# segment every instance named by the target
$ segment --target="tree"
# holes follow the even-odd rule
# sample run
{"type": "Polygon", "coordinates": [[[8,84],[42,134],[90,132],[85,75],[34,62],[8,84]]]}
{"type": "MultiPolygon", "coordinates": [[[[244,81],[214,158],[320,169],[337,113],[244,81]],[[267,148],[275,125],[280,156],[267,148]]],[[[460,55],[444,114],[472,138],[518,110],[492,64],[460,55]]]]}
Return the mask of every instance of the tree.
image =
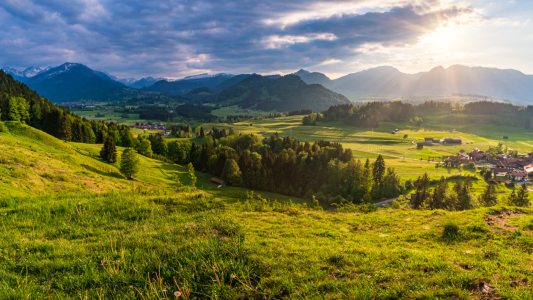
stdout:
{"type": "Polygon", "coordinates": [[[115,163],[117,160],[117,153],[116,146],[114,140],[111,135],[106,138],[106,139],[104,144],[100,152],[100,154],[101,158],[111,163],[115,163]]]}
{"type": "Polygon", "coordinates": [[[121,158],[120,167],[120,172],[129,179],[130,179],[137,173],[138,173],[140,166],[139,168],[140,161],[135,150],[131,148],[128,148],[123,151],[121,158]]]}
{"type": "Polygon", "coordinates": [[[521,187],[518,192],[518,193],[513,192],[509,198],[509,204],[516,206],[523,207],[529,207],[530,205],[530,200],[529,198],[527,185],[524,182],[521,187]]]}
{"type": "Polygon", "coordinates": [[[489,206],[493,206],[497,204],[497,196],[496,192],[495,187],[493,184],[489,184],[481,197],[481,201],[483,205],[487,207],[489,206]]]}
{"type": "Polygon", "coordinates": [[[196,185],[197,178],[195,174],[195,170],[193,165],[194,164],[190,163],[188,165],[188,175],[190,179],[190,186],[195,187],[196,185]]]}
{"type": "Polygon", "coordinates": [[[382,156],[380,155],[379,155],[374,164],[372,172],[372,176],[373,178],[375,187],[382,187],[382,181],[386,170],[385,166],[385,162],[382,156]]]}
{"type": "Polygon", "coordinates": [[[237,186],[242,185],[242,174],[237,163],[234,159],[227,159],[224,166],[221,177],[225,182],[227,185],[232,186],[232,185],[237,186]]]}
{"type": "Polygon", "coordinates": [[[140,154],[145,156],[148,157],[152,157],[153,152],[152,151],[151,146],[151,142],[148,140],[144,140],[138,145],[137,150],[140,154]]]}

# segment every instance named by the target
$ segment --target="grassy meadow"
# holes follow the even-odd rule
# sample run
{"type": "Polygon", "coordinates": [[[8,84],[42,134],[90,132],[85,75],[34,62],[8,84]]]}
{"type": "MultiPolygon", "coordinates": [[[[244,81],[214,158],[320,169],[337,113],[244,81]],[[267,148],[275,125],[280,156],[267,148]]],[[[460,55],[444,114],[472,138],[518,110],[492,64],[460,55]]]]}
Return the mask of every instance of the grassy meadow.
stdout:
{"type": "MultiPolygon", "coordinates": [[[[413,210],[403,202],[383,209],[370,205],[339,207],[337,212],[326,211],[310,201],[232,187],[217,188],[206,174],[198,173],[198,190],[176,186],[176,176],[187,185],[186,167],[141,157],[141,171],[133,181],[124,179],[115,165],[103,162],[98,155],[101,145],[66,143],[21,123],[5,122],[9,131],[0,133],[0,293],[4,299],[479,299],[531,299],[533,230],[533,215],[531,209],[500,206],[456,212],[413,210]]],[[[328,130],[330,137],[345,138],[341,132],[351,130],[336,124],[334,129],[299,125],[296,118],[255,121],[252,126],[233,123],[234,128],[268,136],[267,125],[278,126],[273,131],[293,133],[294,137],[304,140],[306,135],[328,130]]],[[[435,177],[456,175],[457,169],[435,169],[433,162],[386,157],[386,163],[397,168],[404,177],[413,178],[426,171],[435,177]]],[[[399,138],[376,130],[369,140],[399,138]]],[[[359,158],[374,158],[376,154],[353,150],[359,158]]],[[[464,134],[474,141],[483,141],[481,137],[464,134]]]]}

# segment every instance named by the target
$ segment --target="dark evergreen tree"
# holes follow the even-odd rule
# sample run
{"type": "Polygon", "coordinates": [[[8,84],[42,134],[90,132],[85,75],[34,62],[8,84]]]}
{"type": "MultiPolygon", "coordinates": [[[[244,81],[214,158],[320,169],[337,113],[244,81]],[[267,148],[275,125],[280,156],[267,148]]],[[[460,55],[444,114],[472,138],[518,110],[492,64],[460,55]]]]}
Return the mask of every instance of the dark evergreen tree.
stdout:
{"type": "Polygon", "coordinates": [[[117,160],[117,153],[116,146],[114,140],[111,136],[108,136],[105,141],[100,153],[101,158],[111,163],[115,163],[117,160]]]}

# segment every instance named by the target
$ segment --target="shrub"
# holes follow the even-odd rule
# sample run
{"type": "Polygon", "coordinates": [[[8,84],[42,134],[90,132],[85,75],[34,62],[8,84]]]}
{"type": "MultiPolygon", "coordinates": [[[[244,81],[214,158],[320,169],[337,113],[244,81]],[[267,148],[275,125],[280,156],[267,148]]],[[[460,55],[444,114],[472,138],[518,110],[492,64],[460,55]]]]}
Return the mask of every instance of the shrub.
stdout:
{"type": "Polygon", "coordinates": [[[0,122],[0,132],[8,132],[8,129],[3,122],[0,122]]]}

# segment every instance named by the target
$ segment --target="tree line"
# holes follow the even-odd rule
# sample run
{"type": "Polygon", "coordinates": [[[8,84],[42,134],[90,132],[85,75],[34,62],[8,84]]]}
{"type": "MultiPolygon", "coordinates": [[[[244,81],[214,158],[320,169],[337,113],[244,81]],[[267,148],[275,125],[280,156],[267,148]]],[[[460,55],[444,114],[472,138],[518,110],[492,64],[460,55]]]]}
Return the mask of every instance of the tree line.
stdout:
{"type": "Polygon", "coordinates": [[[174,141],[168,142],[159,135],[155,135],[145,138],[139,136],[137,150],[141,154],[180,164],[192,163],[195,169],[220,177],[229,185],[274,192],[291,196],[311,198],[313,196],[323,204],[343,203],[361,203],[384,198],[396,197],[402,193],[404,189],[400,177],[393,168],[387,168],[384,160],[380,155],[373,163],[369,159],[362,161],[354,157],[350,149],[344,149],[341,144],[322,140],[313,143],[303,142],[287,137],[282,138],[276,132],[264,140],[253,134],[237,134],[232,128],[228,132],[224,129],[214,128],[206,133],[200,145],[186,141],[174,141]]]}
{"type": "MultiPolygon", "coordinates": [[[[443,177],[432,190],[430,187],[430,180],[427,172],[423,176],[419,176],[414,183],[414,193],[412,196],[411,203],[415,209],[440,209],[452,211],[473,209],[483,206],[487,207],[496,205],[499,203],[495,184],[489,184],[481,195],[474,195],[472,180],[469,176],[462,182],[458,180],[451,187],[443,177]]],[[[530,203],[527,186],[524,184],[519,188],[518,192],[514,191],[508,194],[502,195],[501,202],[512,206],[529,207],[530,203]]]]}

